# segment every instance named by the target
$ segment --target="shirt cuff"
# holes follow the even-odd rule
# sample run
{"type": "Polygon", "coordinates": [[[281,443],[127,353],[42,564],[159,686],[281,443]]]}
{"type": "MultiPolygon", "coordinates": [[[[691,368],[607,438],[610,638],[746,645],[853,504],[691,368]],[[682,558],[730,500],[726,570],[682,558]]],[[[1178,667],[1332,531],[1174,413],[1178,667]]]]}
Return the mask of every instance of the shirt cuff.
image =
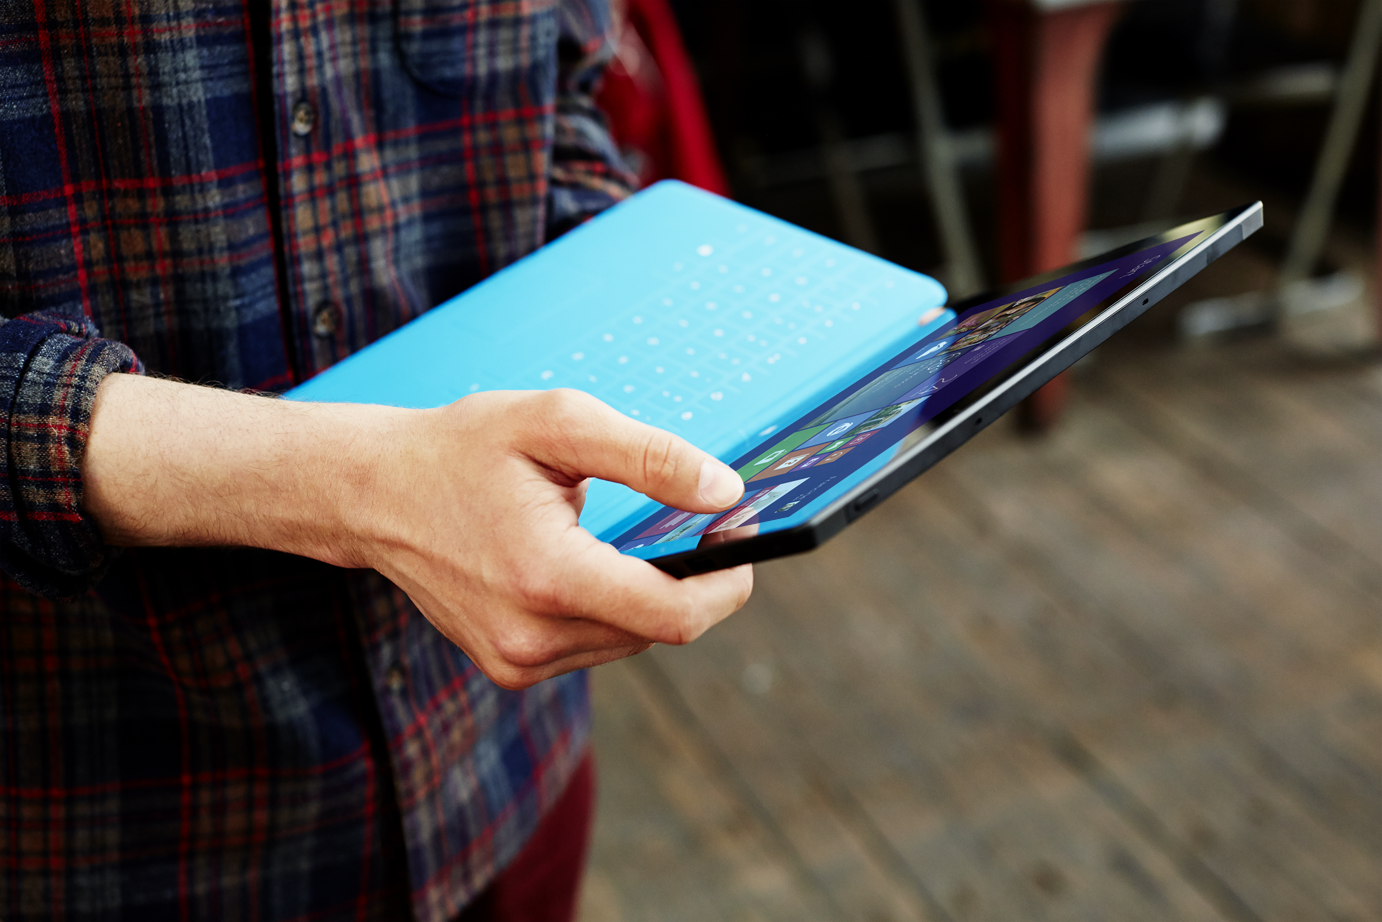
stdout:
{"type": "Polygon", "coordinates": [[[90,588],[104,575],[116,552],[106,545],[95,522],[82,511],[82,464],[96,388],[108,373],[141,371],[135,353],[122,343],[100,339],[91,322],[31,313],[0,324],[0,431],[4,451],[0,458],[0,569],[27,590],[52,598],[73,598],[90,588]]]}

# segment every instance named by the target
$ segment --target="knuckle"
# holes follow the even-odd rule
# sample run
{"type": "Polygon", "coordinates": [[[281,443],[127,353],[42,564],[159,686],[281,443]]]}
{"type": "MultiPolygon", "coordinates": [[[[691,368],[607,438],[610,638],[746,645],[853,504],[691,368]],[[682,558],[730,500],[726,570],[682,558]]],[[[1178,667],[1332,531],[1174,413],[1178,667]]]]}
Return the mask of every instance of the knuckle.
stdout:
{"type": "Polygon", "coordinates": [[[578,447],[581,433],[588,433],[598,422],[599,410],[605,406],[591,395],[570,388],[557,388],[536,395],[530,409],[529,424],[533,432],[539,433],[559,457],[571,457],[578,447]]]}
{"type": "Polygon", "coordinates": [[[590,399],[588,394],[569,388],[557,388],[544,392],[542,400],[544,404],[543,408],[546,413],[555,417],[564,417],[576,414],[588,408],[590,399]]]}
{"type": "Polygon", "coordinates": [[[640,460],[643,476],[646,483],[656,486],[666,485],[675,480],[679,472],[681,458],[675,438],[669,434],[659,430],[651,434],[643,446],[640,460]]]}
{"type": "Polygon", "coordinates": [[[515,581],[515,595],[520,606],[526,612],[543,615],[562,613],[566,603],[565,593],[560,583],[541,572],[546,568],[534,568],[520,572],[515,581]]]}
{"type": "Polygon", "coordinates": [[[529,669],[520,668],[507,664],[498,664],[487,667],[483,670],[491,681],[502,688],[511,691],[521,691],[537,683],[541,677],[529,669]]]}
{"type": "Polygon", "coordinates": [[[669,639],[663,642],[669,645],[680,646],[688,644],[699,638],[703,631],[697,627],[687,622],[681,622],[673,627],[669,639]]]}
{"type": "Polygon", "coordinates": [[[442,412],[455,424],[463,425],[467,422],[487,423],[493,417],[510,415],[517,400],[522,395],[509,391],[483,391],[467,395],[441,408],[442,412]]]}
{"type": "Polygon", "coordinates": [[[541,629],[525,626],[506,629],[494,642],[495,649],[506,669],[524,671],[545,665],[556,657],[549,639],[541,629]]]}
{"type": "Polygon", "coordinates": [[[722,583],[722,590],[709,598],[686,597],[667,603],[659,613],[657,630],[648,634],[649,638],[668,645],[685,645],[699,638],[711,627],[723,620],[746,604],[751,595],[753,586],[753,571],[750,565],[716,576],[722,583]],[[732,578],[732,585],[725,585],[732,578]]]}
{"type": "Polygon", "coordinates": [[[664,644],[680,646],[695,641],[704,631],[706,626],[695,610],[685,605],[679,605],[667,611],[663,630],[657,639],[664,644]]]}
{"type": "Polygon", "coordinates": [[[754,573],[752,565],[745,565],[739,583],[732,612],[737,611],[745,605],[751,597],[754,586],[754,573]]]}

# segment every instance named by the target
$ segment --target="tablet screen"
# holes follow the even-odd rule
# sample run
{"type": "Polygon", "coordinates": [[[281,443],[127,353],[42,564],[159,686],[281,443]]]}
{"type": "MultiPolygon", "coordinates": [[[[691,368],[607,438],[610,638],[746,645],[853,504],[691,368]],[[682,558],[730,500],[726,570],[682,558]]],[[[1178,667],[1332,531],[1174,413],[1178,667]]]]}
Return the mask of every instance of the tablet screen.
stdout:
{"type": "Polygon", "coordinates": [[[1094,318],[1093,310],[1112,302],[1218,228],[1221,220],[1210,219],[1152,240],[1111,254],[1107,261],[1083,265],[1065,275],[961,309],[953,323],[921,339],[803,416],[764,430],[762,444],[730,463],[745,481],[745,495],[733,509],[715,514],[695,514],[664,506],[612,536],[601,536],[623,552],[646,559],[684,552],[710,543],[795,527],[806,522],[883,467],[943,419],[1025,364],[1023,360],[1060,338],[1071,325],[1094,318]]]}

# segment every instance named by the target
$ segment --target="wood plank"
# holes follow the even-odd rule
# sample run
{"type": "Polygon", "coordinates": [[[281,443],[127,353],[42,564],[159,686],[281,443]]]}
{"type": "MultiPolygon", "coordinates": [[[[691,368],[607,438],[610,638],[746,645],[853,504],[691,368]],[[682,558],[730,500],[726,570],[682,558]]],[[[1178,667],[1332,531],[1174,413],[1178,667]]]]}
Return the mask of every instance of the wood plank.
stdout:
{"type": "Polygon", "coordinates": [[[1290,514],[1275,516],[1295,529],[1304,545],[1335,565],[1351,565],[1350,578],[1374,592],[1382,591],[1378,565],[1382,560],[1382,478],[1377,477],[1375,460],[1382,449],[1382,407],[1361,395],[1357,383],[1368,375],[1304,367],[1258,348],[1234,361],[1213,362],[1196,354],[1173,357],[1158,370],[1163,381],[1151,387],[1145,362],[1105,362],[1096,374],[1106,399],[1134,409],[1134,418],[1147,432],[1186,458],[1198,458],[1207,473],[1215,474],[1260,509],[1281,507],[1290,514]]]}
{"type": "Polygon", "coordinates": [[[802,880],[794,864],[715,770],[715,763],[646,687],[631,664],[620,663],[595,671],[593,685],[599,798],[590,865],[582,896],[580,918],[594,922],[653,919],[694,922],[707,919],[750,920],[844,919],[814,899],[810,881],[802,880]]]}
{"type": "Polygon", "coordinates": [[[1192,670],[1185,688],[1201,706],[1274,707],[1332,680],[1334,657],[1380,639],[1371,598],[1332,579],[1304,556],[1292,533],[1181,463],[1163,447],[1139,434],[1118,414],[1082,404],[1080,420],[1044,446],[1026,454],[1020,469],[1009,469],[1001,452],[990,452],[945,470],[978,496],[982,485],[1004,476],[1003,489],[990,488],[980,497],[1002,532],[1045,568],[1051,587],[1085,609],[1118,613],[1116,630],[1136,629],[1136,640],[1163,669],[1192,670]],[[1306,621],[1301,613],[1331,612],[1331,618],[1306,621]]]}
{"type": "MultiPolygon", "coordinates": [[[[1072,776],[1030,724],[1025,708],[995,694],[993,682],[964,650],[913,609],[931,605],[930,618],[942,624],[956,605],[946,596],[964,591],[958,579],[931,587],[923,575],[887,557],[892,552],[926,558],[928,550],[874,534],[859,557],[854,536],[808,558],[761,567],[759,590],[747,610],[689,649],[657,653],[689,698],[704,701],[703,716],[746,774],[768,788],[781,784],[782,763],[800,763],[832,778],[823,784],[864,809],[863,821],[873,825],[955,916],[992,918],[1099,917],[1111,905],[1128,902],[1128,918],[1214,917],[1206,905],[1101,802],[1086,791],[1068,795],[1072,776]],[[751,711],[738,700],[745,696],[722,677],[738,651],[771,658],[780,677],[773,707],[760,704],[751,711]],[[1093,867],[1067,866],[1070,857],[1119,856],[1119,866],[1155,869],[1132,879],[1156,881],[1172,911],[1163,912],[1099,861],[1093,867]],[[1059,810],[1031,795],[1044,790],[1059,792],[1059,810]],[[901,586],[885,585],[887,573],[911,573],[901,586]],[[1065,855],[1051,843],[1083,843],[1065,855]],[[854,577],[865,573],[879,577],[863,586],[854,577]],[[936,590],[918,594],[918,583],[936,590]]],[[[864,536],[889,517],[873,516],[857,527],[864,536]]]]}
{"type": "MultiPolygon", "coordinates": [[[[1090,565],[1091,570],[1103,570],[1103,567],[1100,568],[1099,561],[1090,561],[1086,560],[1085,563],[1090,565]]],[[[1164,530],[1158,525],[1151,525],[1150,531],[1152,531],[1159,535],[1164,534],[1164,530]]],[[[1056,540],[1056,545],[1062,547],[1066,546],[1066,542],[1063,540],[1056,540]]],[[[1050,517],[1042,519],[1042,522],[1049,525],[1050,517]]],[[[1089,478],[1085,478],[1085,480],[1081,480],[1082,484],[1088,485],[1089,478]]],[[[1335,669],[1331,662],[1328,667],[1331,672],[1335,669]]],[[[1043,698],[1049,698],[1049,695],[1042,695],[1043,698]]],[[[1024,489],[1019,486],[1017,489],[1024,489]]]]}
{"type": "Polygon", "coordinates": [[[760,567],[758,591],[744,611],[694,644],[597,671],[597,733],[617,812],[603,815],[587,918],[1170,919],[1358,919],[1382,917],[1382,639],[1378,523],[1382,489],[1371,469],[1382,440],[1382,409],[1367,371],[1286,373],[1247,350],[1226,357],[1135,354],[1078,388],[1065,426],[1037,443],[995,427],[818,553],[760,567]],[[1314,412],[1320,419],[1300,428],[1293,418],[1314,412]]]}
{"type": "MultiPolygon", "coordinates": [[[[1350,842],[1348,853],[1366,856],[1373,872],[1382,860],[1382,800],[1377,793],[1382,772],[1382,747],[1372,735],[1377,729],[1382,702],[1376,694],[1346,697],[1331,706],[1280,718],[1265,729],[1257,756],[1265,774],[1296,799],[1334,833],[1350,842]]],[[[1375,895],[1381,879],[1374,873],[1369,877],[1375,895]]]]}
{"type": "MultiPolygon", "coordinates": [[[[1222,881],[1222,879],[1213,879],[1211,889],[1219,891],[1218,896],[1223,903],[1227,903],[1230,909],[1238,905],[1238,901],[1233,889],[1233,887],[1227,887],[1222,881]]],[[[1037,701],[1045,702],[1045,704],[1052,704],[1052,696],[1046,688],[1039,688],[1039,691],[1029,687],[1024,690],[1026,696],[1037,701]]],[[[1030,655],[1030,651],[1032,647],[1027,644],[1017,644],[1016,649],[1016,657],[1010,657],[1006,662],[1017,662],[1018,665],[1024,659],[1025,655],[1030,655]]],[[[1125,719],[1134,726],[1146,723],[1146,716],[1135,713],[1126,713],[1126,708],[1124,715],[1118,719],[1125,719]]],[[[1195,864],[1182,854],[1184,851],[1183,847],[1176,846],[1176,843],[1172,843],[1172,847],[1168,850],[1168,854],[1185,863],[1195,864]]],[[[1182,726],[1177,727],[1173,725],[1172,729],[1176,734],[1183,733],[1187,729],[1183,725],[1184,722],[1167,722],[1164,719],[1164,723],[1180,723],[1182,726]]],[[[1026,671],[1029,676],[1033,669],[1039,672],[1039,665],[1034,662],[1028,662],[1026,671]]],[[[1091,697],[1099,698],[1103,697],[1097,688],[1086,688],[1091,697]]],[[[1069,637],[1076,637],[1080,635],[1076,633],[1062,635],[1060,640],[1065,640],[1069,637]]],[[[1006,670],[1001,669],[1001,664],[994,664],[999,665],[999,669],[995,669],[995,675],[1002,675],[1006,670]]],[[[1204,876],[1204,869],[1200,868],[1191,868],[1191,871],[1196,871],[1200,872],[1200,876],[1204,876]]],[[[990,634],[988,646],[992,646],[991,637],[992,632],[984,632],[990,634]]],[[[1051,641],[1045,644],[1045,647],[1055,646],[1051,641]]],[[[1256,918],[1256,916],[1249,914],[1246,918],[1256,918]]],[[[1154,698],[1153,704],[1159,704],[1154,698]]],[[[1005,677],[1010,680],[1010,675],[1005,677]]],[[[1159,707],[1153,710],[1158,711],[1159,707]]],[[[1069,715],[1059,715],[1065,717],[1069,715]]]]}
{"type": "Polygon", "coordinates": [[[1359,851],[1263,773],[1249,745],[1238,745],[1230,738],[1217,739],[1168,749],[1132,765],[1115,765],[1122,780],[1145,802],[1156,804],[1159,817],[1178,842],[1244,898],[1259,919],[1284,920],[1377,918],[1375,857],[1359,851]]]}
{"type": "MultiPolygon", "coordinates": [[[[1111,492],[1124,495],[1133,511],[1125,509],[1123,517],[1132,522],[1142,521],[1149,533],[1157,536],[1157,544],[1176,544],[1182,541],[1195,542],[1195,535],[1200,534],[1200,544],[1209,544],[1211,559],[1216,542],[1204,540],[1213,537],[1212,528],[1201,521],[1178,536],[1178,527],[1163,514],[1160,520],[1154,520],[1152,513],[1156,504],[1146,499],[1150,495],[1153,499],[1160,494],[1155,484],[1155,478],[1140,476],[1133,478],[1139,490],[1129,490],[1124,486],[1111,492]]],[[[1357,622],[1363,618],[1371,622],[1372,607],[1359,605],[1355,597],[1352,609],[1354,627],[1335,632],[1334,643],[1326,645],[1322,650],[1315,669],[1310,670],[1308,662],[1300,665],[1308,671],[1315,671],[1314,685],[1324,689],[1337,686],[1339,662],[1348,662],[1349,643],[1358,641],[1357,622]]],[[[1275,628],[1290,642],[1307,648],[1320,632],[1328,635],[1330,626],[1338,627],[1335,618],[1322,619],[1327,623],[1320,625],[1321,619],[1317,616],[1321,609],[1306,606],[1295,610],[1296,630],[1291,632],[1289,619],[1275,628]],[[1303,612],[1309,619],[1300,617],[1303,612]]],[[[1209,568],[1216,581],[1227,583],[1219,591],[1236,596],[1266,582],[1268,590],[1275,591],[1280,588],[1250,569],[1241,573],[1242,568],[1234,567],[1230,557],[1209,568]]],[[[1077,465],[1070,471],[1070,479],[1077,479],[1085,490],[1101,479],[1097,467],[1103,464],[1118,465],[1117,454],[1106,444],[1097,446],[1098,451],[1089,451],[1090,446],[1080,444],[1081,440],[1076,438],[1071,450],[1077,457],[1098,459],[1095,463],[1081,467],[1077,465]]],[[[1185,504],[1187,508],[1196,510],[1196,515],[1206,511],[1215,516],[1224,514],[1196,495],[1194,491],[1180,485],[1168,491],[1166,495],[1179,497],[1182,501],[1197,499],[1202,501],[1185,504]]],[[[1259,651],[1248,650],[1243,660],[1269,674],[1274,682],[1282,681],[1283,673],[1259,651]]],[[[1287,589],[1298,591],[1310,589],[1308,578],[1286,565],[1287,589]]],[[[1147,446],[1139,446],[1133,453],[1132,469],[1136,470],[1135,457],[1145,452],[1150,453],[1149,466],[1155,470],[1164,470],[1166,458],[1158,458],[1147,446]]],[[[1272,712],[1290,703],[1289,699],[1298,697],[1302,690],[1288,682],[1283,683],[1289,690],[1288,700],[1275,702],[1267,711],[1272,712]]],[[[1108,573],[1112,569],[1106,561],[1084,559],[1089,570],[1096,573],[1108,573]]],[[[1268,896],[1264,901],[1271,910],[1270,915],[1283,918],[1293,918],[1291,910],[1277,916],[1280,901],[1268,896]]],[[[1375,651],[1376,627],[1369,624],[1363,633],[1375,651]]],[[[1046,515],[1039,519],[1047,528],[1058,513],[1051,509],[1043,509],[1046,515]]],[[[1070,542],[1066,535],[1051,543],[1065,552],[1069,551],[1070,542]]],[[[1072,498],[1053,495],[1049,500],[1056,505],[1073,504],[1072,498]]],[[[1371,786],[1371,802],[1376,803],[1378,787],[1374,782],[1371,786]]],[[[1128,573],[1114,571],[1117,579],[1128,580],[1128,573]]],[[[1235,554],[1242,553],[1244,543],[1232,545],[1235,554]]],[[[1183,515],[1182,510],[1172,509],[1168,512],[1174,516],[1183,515]]],[[[1263,695],[1259,691],[1247,697],[1261,700],[1263,695]]],[[[1370,778],[1375,781],[1378,767],[1374,764],[1370,778]]],[[[1272,843],[1279,848],[1288,844],[1283,840],[1272,843]]],[[[1267,605],[1269,600],[1259,598],[1258,606],[1267,605]]],[[[1182,775],[1177,781],[1183,785],[1189,780],[1182,775]]],[[[1309,905],[1309,897],[1303,897],[1301,905],[1309,905]]],[[[1324,608],[1333,615],[1339,608],[1324,608]]],[[[1216,620],[1222,620],[1222,610],[1216,613],[1216,620]]],[[[1289,613],[1294,605],[1281,606],[1289,613]]],[[[1109,531],[1101,531],[1106,538],[1110,536],[1109,531]]],[[[1138,592],[1145,591],[1147,587],[1139,586],[1138,592]]],[[[1169,614],[1175,614],[1177,609],[1168,609],[1169,614]]],[[[1120,553],[1120,557],[1127,557],[1127,553],[1120,553]]],[[[1299,751],[1301,747],[1294,747],[1292,751],[1299,751]]],[[[1241,887],[1241,879],[1234,882],[1241,887]]],[[[1281,560],[1290,560],[1289,554],[1281,560]]],[[[1270,616],[1263,621],[1271,622],[1270,616]]]]}

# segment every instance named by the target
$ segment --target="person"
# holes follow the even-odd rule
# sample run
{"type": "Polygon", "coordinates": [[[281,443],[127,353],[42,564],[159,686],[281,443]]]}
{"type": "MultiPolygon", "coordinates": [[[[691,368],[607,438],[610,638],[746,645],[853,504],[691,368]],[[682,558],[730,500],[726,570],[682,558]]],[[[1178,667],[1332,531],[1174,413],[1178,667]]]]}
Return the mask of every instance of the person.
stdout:
{"type": "MultiPolygon", "coordinates": [[[[437,410],[294,403],[273,397],[615,202],[632,188],[590,97],[609,50],[610,16],[602,0],[418,0],[219,4],[209,0],[95,4],[0,2],[0,299],[0,440],[0,918],[20,919],[448,919],[570,917],[589,808],[588,699],[583,669],[663,643],[685,643],[743,604],[752,587],[747,567],[678,581],[597,541],[576,524],[587,477],[610,478],[698,514],[731,508],[743,491],[737,475],[705,453],[574,392],[477,394],[437,410]]],[[[457,361],[484,343],[455,343],[457,361]]]]}

